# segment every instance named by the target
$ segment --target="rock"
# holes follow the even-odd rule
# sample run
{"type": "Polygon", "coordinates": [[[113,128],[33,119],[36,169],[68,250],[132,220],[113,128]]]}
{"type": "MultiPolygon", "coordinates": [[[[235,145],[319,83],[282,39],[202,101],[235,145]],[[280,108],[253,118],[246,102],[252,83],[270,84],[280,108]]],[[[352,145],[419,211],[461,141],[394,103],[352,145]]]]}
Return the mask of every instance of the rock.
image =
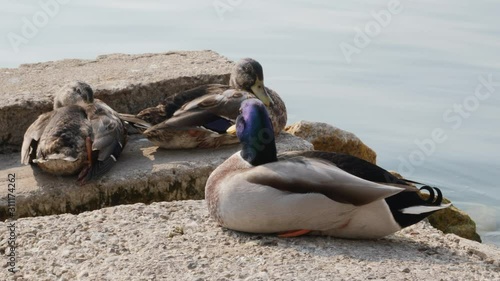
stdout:
{"type": "MultiPolygon", "coordinates": [[[[474,241],[481,242],[481,238],[480,237],[476,230],[476,225],[474,221],[466,213],[452,205],[451,207],[436,212],[428,217],[429,223],[434,227],[446,233],[452,233],[461,237],[474,241]]],[[[390,171],[394,176],[401,179],[403,178],[400,174],[395,171],[390,171]]],[[[443,197],[443,204],[451,203],[451,201],[443,197]]],[[[423,194],[424,198],[428,194],[423,194]]]]}
{"type": "Polygon", "coordinates": [[[376,164],[376,154],[372,149],[367,146],[357,137],[352,133],[340,129],[328,124],[319,122],[299,121],[299,122],[286,127],[285,131],[291,134],[302,138],[308,141],[314,145],[314,149],[317,150],[343,153],[352,155],[372,163],[376,164]]]}
{"type": "Polygon", "coordinates": [[[403,176],[396,171],[391,170],[387,171],[392,174],[394,176],[399,179],[403,179],[403,176]]]}
{"type": "MultiPolygon", "coordinates": [[[[37,167],[20,165],[20,153],[14,153],[0,156],[0,169],[6,174],[15,174],[16,216],[23,217],[69,213],[78,213],[110,206],[142,202],[147,203],[153,202],[204,198],[204,187],[207,179],[211,172],[228,157],[240,149],[239,145],[228,146],[215,149],[183,150],[172,151],[159,149],[140,135],[135,135],[130,138],[119,160],[109,173],[102,178],[81,186],[76,183],[76,177],[58,177],[44,173],[37,167]]],[[[312,145],[304,140],[286,133],[281,133],[277,138],[277,147],[280,152],[294,150],[312,150],[312,145]]],[[[8,216],[8,189],[3,187],[0,191],[0,220],[5,220],[8,216]]],[[[0,186],[8,187],[8,176],[0,177],[0,186]]]]}
{"type": "MultiPolygon", "coordinates": [[[[431,225],[445,233],[452,233],[464,238],[479,242],[481,242],[481,239],[479,235],[476,231],[476,225],[469,215],[454,206],[449,207],[451,208],[444,209],[437,212],[428,217],[428,219],[431,225]]],[[[449,200],[445,199],[443,200],[449,202],[449,200]]]]}
{"type": "MultiPolygon", "coordinates": [[[[495,246],[482,244],[460,238],[455,235],[445,235],[424,221],[383,239],[362,241],[319,237],[278,238],[274,235],[258,235],[242,233],[221,228],[209,217],[205,201],[184,201],[126,205],[101,209],[76,215],[69,214],[18,219],[16,223],[18,265],[23,267],[16,275],[19,280],[59,280],[63,278],[89,280],[231,280],[239,279],[256,280],[364,280],[370,279],[379,280],[500,280],[500,249],[495,246]],[[98,244],[84,238],[105,230],[108,237],[98,244]],[[182,235],[168,236],[177,229],[185,229],[194,222],[197,226],[195,231],[184,231],[182,235]],[[75,237],[83,237],[75,241],[69,256],[63,257],[67,247],[67,240],[75,237]],[[37,239],[48,240],[42,245],[37,245],[37,239]],[[26,235],[37,231],[36,237],[26,235]],[[109,250],[119,248],[120,254],[109,250]],[[429,255],[431,250],[438,254],[429,255]],[[103,219],[97,222],[96,217],[103,219]]],[[[6,263],[0,272],[0,280],[10,280],[14,275],[8,272],[6,263]]],[[[8,222],[0,222],[0,237],[5,237],[8,222]]],[[[0,241],[0,250],[6,249],[7,239],[0,241]]]]}
{"type": "Polygon", "coordinates": [[[100,56],[94,60],[85,60],[69,59],[57,61],[22,65],[18,68],[12,69],[0,68],[0,100],[0,153],[19,151],[24,133],[28,127],[40,114],[52,110],[53,95],[66,83],[76,80],[81,80],[89,83],[95,91],[95,97],[104,101],[118,112],[127,113],[136,113],[144,108],[156,105],[168,95],[207,83],[228,83],[230,70],[233,64],[226,58],[212,51],[190,51],[188,52],[173,52],[135,55],[115,54],[100,56]]]}

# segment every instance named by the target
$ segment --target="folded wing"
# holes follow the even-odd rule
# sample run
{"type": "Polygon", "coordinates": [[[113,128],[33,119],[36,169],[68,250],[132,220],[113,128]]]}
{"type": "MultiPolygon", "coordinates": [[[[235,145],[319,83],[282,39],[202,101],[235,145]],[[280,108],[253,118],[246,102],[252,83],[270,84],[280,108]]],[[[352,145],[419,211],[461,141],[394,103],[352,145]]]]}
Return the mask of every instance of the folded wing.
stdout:
{"type": "Polygon", "coordinates": [[[185,104],[178,110],[174,113],[172,117],[165,121],[148,129],[146,132],[156,130],[179,128],[203,127],[218,133],[224,133],[234,122],[239,113],[239,108],[243,100],[254,97],[251,93],[231,89],[219,94],[209,94],[195,99],[185,104]]]}
{"type": "Polygon", "coordinates": [[[48,112],[39,116],[30,126],[25,133],[23,142],[21,150],[21,163],[27,165],[36,157],[36,153],[38,142],[46,127],[52,117],[54,112],[48,112]]]}
{"type": "Polygon", "coordinates": [[[107,172],[114,164],[120,155],[126,143],[126,133],[124,125],[117,113],[103,102],[99,100],[95,100],[93,104],[88,105],[87,110],[88,117],[91,122],[93,134],[92,153],[92,169],[88,176],[97,177],[107,172]]]}
{"type": "Polygon", "coordinates": [[[255,167],[240,174],[250,182],[261,185],[269,186],[283,191],[287,191],[293,193],[320,193],[337,202],[350,204],[358,206],[366,204],[391,196],[404,190],[403,188],[395,187],[371,182],[352,175],[333,165],[320,160],[301,157],[297,157],[292,159],[270,163],[255,167]]]}

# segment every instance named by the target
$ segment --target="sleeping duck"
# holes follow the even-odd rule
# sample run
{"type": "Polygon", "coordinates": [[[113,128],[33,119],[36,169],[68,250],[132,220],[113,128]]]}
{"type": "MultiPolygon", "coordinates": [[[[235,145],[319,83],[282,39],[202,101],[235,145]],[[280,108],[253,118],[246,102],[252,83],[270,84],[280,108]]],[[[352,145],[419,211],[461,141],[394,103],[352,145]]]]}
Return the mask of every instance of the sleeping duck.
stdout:
{"type": "Polygon", "coordinates": [[[236,121],[236,133],[242,145],[242,150],[233,155],[212,172],[206,184],[205,195],[210,214],[220,225],[233,230],[254,233],[276,233],[282,237],[292,237],[306,234],[323,235],[355,239],[374,239],[383,237],[418,222],[437,210],[449,207],[449,204],[442,204],[442,195],[439,189],[426,186],[421,188],[430,192],[427,199],[421,197],[419,189],[410,185],[407,181],[398,179],[382,168],[353,156],[328,152],[313,151],[288,153],[278,156],[272,126],[265,106],[257,99],[248,99],[242,103],[239,116],[236,121]]]}
{"type": "Polygon", "coordinates": [[[88,84],[81,82],[73,82],[63,87],[55,96],[53,111],[40,115],[36,121],[30,125],[25,134],[21,152],[21,162],[25,165],[35,163],[45,172],[56,175],[73,175],[79,173],[78,182],[84,183],[91,179],[96,178],[109,171],[120,155],[126,143],[126,130],[123,123],[119,118],[117,113],[102,101],[93,98],[93,90],[88,84]]]}
{"type": "Polygon", "coordinates": [[[140,130],[154,144],[166,149],[197,148],[209,148],[238,142],[237,136],[229,135],[225,132],[234,122],[238,114],[238,110],[242,101],[248,98],[259,98],[268,108],[276,135],[283,129],[287,121],[287,114],[285,104],[276,92],[264,86],[263,69],[259,62],[249,58],[245,58],[236,63],[232,70],[230,78],[229,85],[211,84],[200,86],[171,96],[159,105],[155,107],[144,109],[138,115],[120,114],[121,118],[140,130]]]}

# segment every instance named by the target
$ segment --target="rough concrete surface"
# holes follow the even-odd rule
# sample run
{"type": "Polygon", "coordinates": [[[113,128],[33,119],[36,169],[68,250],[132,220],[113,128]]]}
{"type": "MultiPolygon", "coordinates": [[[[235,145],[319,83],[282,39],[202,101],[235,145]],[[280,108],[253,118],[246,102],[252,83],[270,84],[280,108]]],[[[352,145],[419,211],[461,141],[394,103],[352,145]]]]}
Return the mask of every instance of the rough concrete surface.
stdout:
{"type": "MultiPolygon", "coordinates": [[[[424,222],[381,240],[371,241],[346,240],[323,237],[278,238],[272,235],[256,235],[240,233],[218,227],[214,221],[209,218],[204,201],[158,202],[150,205],[140,204],[112,207],[76,215],[69,214],[21,219],[17,221],[17,264],[19,271],[15,275],[8,272],[5,266],[0,272],[0,280],[469,280],[500,280],[500,252],[498,248],[463,239],[451,234],[445,235],[424,222]]],[[[6,252],[6,223],[0,223],[0,253],[6,252]]]]}
{"type": "MultiPolygon", "coordinates": [[[[144,138],[139,136],[133,136],[129,141],[116,165],[102,178],[81,186],[76,183],[76,177],[59,177],[44,173],[38,167],[27,166],[20,164],[20,154],[16,153],[5,155],[0,155],[0,186],[5,187],[0,189],[0,220],[7,219],[8,174],[15,174],[16,200],[16,215],[21,217],[67,213],[77,213],[109,206],[142,202],[147,203],[158,201],[166,201],[204,198],[204,187],[209,174],[220,164],[231,155],[240,149],[239,144],[216,149],[182,150],[171,151],[159,149],[144,138]]],[[[312,150],[312,145],[306,141],[286,133],[282,133],[277,138],[277,147],[279,151],[302,150],[312,150]]]]}
{"type": "Polygon", "coordinates": [[[29,126],[40,114],[52,110],[53,95],[64,85],[70,81],[81,80],[89,83],[95,91],[96,97],[104,101],[117,111],[124,113],[136,113],[144,108],[156,105],[168,95],[204,84],[213,83],[228,83],[232,62],[212,51],[181,51],[164,53],[135,55],[119,54],[104,55],[92,60],[69,59],[58,61],[22,65],[18,68],[6,68],[0,69],[0,141],[0,153],[19,151],[24,133],[29,126]]]}

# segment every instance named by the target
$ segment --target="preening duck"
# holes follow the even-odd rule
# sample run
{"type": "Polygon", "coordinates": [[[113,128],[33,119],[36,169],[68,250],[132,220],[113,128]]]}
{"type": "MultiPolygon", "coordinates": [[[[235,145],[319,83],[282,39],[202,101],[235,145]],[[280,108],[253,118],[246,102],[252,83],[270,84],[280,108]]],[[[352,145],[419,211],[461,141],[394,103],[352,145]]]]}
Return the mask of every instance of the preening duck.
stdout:
{"type": "Polygon", "coordinates": [[[126,130],[123,123],[116,112],[103,102],[93,97],[93,90],[88,84],[78,81],[66,85],[55,95],[53,111],[42,114],[30,126],[25,133],[21,151],[21,163],[26,164],[37,164],[43,171],[56,175],[73,175],[79,173],[78,180],[83,183],[100,176],[110,170],[120,155],[126,143],[126,130]]]}
{"type": "Polygon", "coordinates": [[[344,238],[359,239],[374,239],[383,237],[419,221],[438,210],[449,207],[449,204],[442,204],[442,195],[439,189],[426,186],[421,188],[429,191],[429,197],[425,199],[421,197],[420,190],[403,180],[397,179],[384,169],[358,158],[348,155],[316,151],[287,153],[277,156],[274,134],[265,106],[255,98],[243,101],[236,123],[236,133],[242,145],[242,150],[234,154],[212,172],[206,184],[205,195],[210,214],[220,225],[234,230],[253,233],[276,233],[284,237],[291,237],[305,234],[326,235],[344,238]]]}
{"type": "Polygon", "coordinates": [[[264,78],[263,69],[260,63],[253,59],[245,58],[236,63],[232,70],[230,78],[229,85],[213,84],[200,86],[193,89],[178,93],[168,98],[158,106],[145,109],[136,115],[120,114],[121,118],[140,130],[154,144],[166,149],[199,148],[217,147],[223,145],[237,143],[237,136],[227,134],[226,130],[233,125],[242,101],[248,98],[259,98],[267,107],[277,135],[285,127],[287,120],[287,114],[285,104],[278,94],[264,85],[264,78]]]}

